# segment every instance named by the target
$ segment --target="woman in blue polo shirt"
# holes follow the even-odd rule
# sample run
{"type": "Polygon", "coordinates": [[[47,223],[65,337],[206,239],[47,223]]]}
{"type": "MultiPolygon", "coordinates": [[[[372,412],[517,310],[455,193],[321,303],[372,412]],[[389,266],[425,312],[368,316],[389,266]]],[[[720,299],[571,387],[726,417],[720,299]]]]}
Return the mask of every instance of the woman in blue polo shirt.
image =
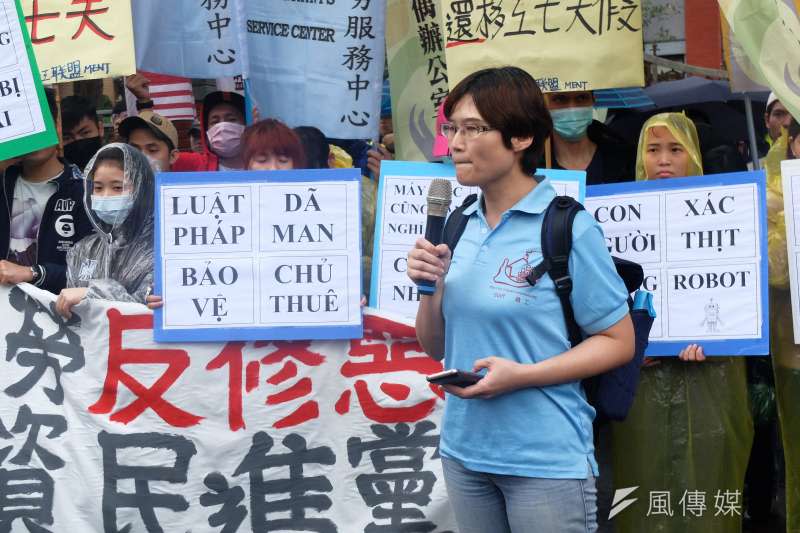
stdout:
{"type": "Polygon", "coordinates": [[[418,338],[429,355],[445,359],[445,367],[487,372],[482,380],[466,389],[448,385],[440,448],[449,498],[462,533],[579,532],[596,531],[596,493],[593,478],[599,474],[593,453],[593,409],[587,402],[579,380],[625,363],[633,357],[634,335],[628,311],[626,290],[611,261],[600,228],[590,215],[581,211],[575,219],[569,267],[574,283],[571,298],[577,322],[591,338],[571,348],[560,303],[548,275],[531,287],[523,274],[541,260],[540,230],[544,211],[556,193],[548,179],[538,181],[531,176],[553,125],[539,89],[530,75],[515,67],[480,70],[461,81],[447,97],[442,133],[448,140],[459,183],[481,188],[480,200],[464,213],[469,219],[452,261],[448,247],[420,239],[408,256],[408,276],[414,281],[436,281],[436,293],[421,298],[416,324],[418,338]]]}

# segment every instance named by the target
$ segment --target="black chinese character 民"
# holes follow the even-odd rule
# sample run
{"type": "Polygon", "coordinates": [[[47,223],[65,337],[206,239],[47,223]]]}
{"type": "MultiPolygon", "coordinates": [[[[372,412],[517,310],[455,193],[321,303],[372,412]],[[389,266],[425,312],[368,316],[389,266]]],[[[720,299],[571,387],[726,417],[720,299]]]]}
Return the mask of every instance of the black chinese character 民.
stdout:
{"type": "MultiPolygon", "coordinates": [[[[110,434],[102,430],[98,435],[98,440],[103,452],[104,483],[103,496],[103,519],[105,531],[114,533],[131,531],[131,524],[125,525],[121,531],[117,525],[117,510],[125,508],[138,509],[147,532],[162,532],[155,510],[159,508],[175,511],[186,511],[190,505],[183,495],[166,493],[160,486],[157,492],[151,492],[149,482],[160,481],[175,484],[186,484],[190,460],[197,452],[194,443],[187,438],[176,435],[153,433],[110,434]],[[138,464],[120,464],[118,451],[132,448],[153,451],[164,450],[173,453],[175,457],[173,465],[165,466],[156,460],[154,465],[138,464]],[[120,492],[118,485],[121,480],[133,480],[134,493],[120,492]]],[[[140,454],[143,458],[153,454],[140,454]]]]}

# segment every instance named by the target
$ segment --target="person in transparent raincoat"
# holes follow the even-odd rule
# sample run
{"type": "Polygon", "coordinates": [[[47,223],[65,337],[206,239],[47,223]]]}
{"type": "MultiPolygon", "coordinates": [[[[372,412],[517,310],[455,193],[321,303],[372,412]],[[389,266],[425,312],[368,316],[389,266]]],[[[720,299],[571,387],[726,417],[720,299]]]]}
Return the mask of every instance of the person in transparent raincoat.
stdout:
{"type": "Polygon", "coordinates": [[[66,317],[71,317],[71,308],[85,299],[100,299],[144,303],[152,287],[154,267],[153,234],[154,194],[154,175],[146,156],[128,144],[114,143],[102,147],[87,165],[84,175],[85,182],[84,205],[97,232],[76,243],[67,256],[67,285],[59,295],[56,306],[59,313],[66,317]]]}

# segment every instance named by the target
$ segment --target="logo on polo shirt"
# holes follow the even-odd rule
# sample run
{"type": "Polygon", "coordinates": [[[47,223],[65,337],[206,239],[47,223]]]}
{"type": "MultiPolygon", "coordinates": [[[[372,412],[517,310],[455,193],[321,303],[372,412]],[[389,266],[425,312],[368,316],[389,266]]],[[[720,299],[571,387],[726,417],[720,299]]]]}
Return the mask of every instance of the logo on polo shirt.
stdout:
{"type": "Polygon", "coordinates": [[[524,288],[530,286],[526,279],[535,266],[530,263],[529,259],[532,254],[532,250],[528,250],[522,257],[513,260],[506,257],[503,261],[493,279],[494,282],[500,284],[518,288],[524,288]]]}

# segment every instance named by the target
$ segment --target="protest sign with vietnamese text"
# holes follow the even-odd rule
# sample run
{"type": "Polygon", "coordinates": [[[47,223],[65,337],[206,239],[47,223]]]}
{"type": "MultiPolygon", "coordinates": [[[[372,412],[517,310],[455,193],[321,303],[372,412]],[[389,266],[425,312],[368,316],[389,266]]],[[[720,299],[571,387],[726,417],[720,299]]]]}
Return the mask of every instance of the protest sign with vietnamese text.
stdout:
{"type": "MultiPolygon", "coordinates": [[[[407,254],[414,246],[417,239],[424,236],[427,217],[427,193],[431,181],[436,178],[449,179],[453,184],[450,212],[462,204],[465,198],[471,194],[480,192],[478,188],[462,186],[457,182],[454,167],[448,164],[384,161],[381,166],[381,175],[378,193],[370,295],[372,307],[410,317],[415,317],[420,296],[417,287],[406,275],[407,254]]],[[[548,177],[559,195],[567,195],[579,200],[583,199],[585,188],[585,172],[547,169],[537,169],[537,174],[548,177]]]]}
{"type": "Polygon", "coordinates": [[[598,186],[589,186],[586,208],[602,226],[610,254],[642,264],[645,274],[643,288],[653,293],[656,318],[651,332],[647,355],[676,356],[688,343],[700,343],[707,355],[764,355],[769,353],[767,290],[767,268],[764,176],[762,171],[598,186]]]}
{"type": "Polygon", "coordinates": [[[25,29],[20,6],[17,0],[0,0],[0,161],[8,159],[56,144],[58,141],[53,122],[38,73],[35,59],[29,37],[25,29]]]}
{"type": "Polygon", "coordinates": [[[361,335],[360,296],[360,177],[356,169],[345,170],[174,174],[158,174],[157,241],[156,289],[167,304],[156,315],[157,340],[243,340],[329,338],[353,338],[361,335]]]}

